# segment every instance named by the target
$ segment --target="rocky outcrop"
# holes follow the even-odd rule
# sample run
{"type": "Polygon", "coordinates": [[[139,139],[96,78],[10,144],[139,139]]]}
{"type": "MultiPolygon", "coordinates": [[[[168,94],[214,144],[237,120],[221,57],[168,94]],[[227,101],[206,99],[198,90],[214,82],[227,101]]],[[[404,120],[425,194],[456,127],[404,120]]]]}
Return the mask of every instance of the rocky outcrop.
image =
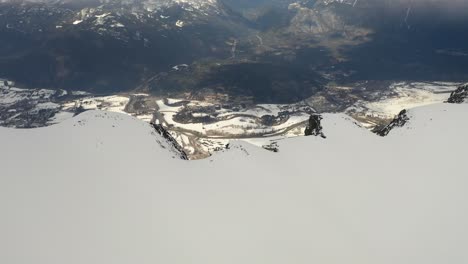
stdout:
{"type": "Polygon", "coordinates": [[[383,137],[387,136],[394,128],[398,127],[402,127],[411,119],[408,117],[407,110],[402,110],[396,118],[388,125],[381,129],[375,132],[377,134],[383,137]]]}
{"type": "Polygon", "coordinates": [[[277,153],[279,152],[279,147],[277,142],[273,142],[270,144],[262,146],[262,148],[272,152],[277,153]]]}
{"type": "Polygon", "coordinates": [[[189,160],[187,153],[184,150],[176,140],[163,126],[159,124],[151,123],[151,124],[156,131],[157,132],[164,138],[166,139],[169,144],[173,147],[175,152],[178,154],[181,159],[185,160],[189,160]]]}
{"type": "Polygon", "coordinates": [[[450,97],[447,101],[447,103],[458,104],[464,103],[468,103],[468,84],[466,84],[464,85],[459,87],[458,89],[451,93],[450,97]]]}
{"type": "Polygon", "coordinates": [[[323,128],[321,124],[322,116],[317,114],[314,114],[310,116],[308,124],[305,130],[305,136],[321,136],[322,138],[326,138],[326,137],[323,132],[323,128]]]}

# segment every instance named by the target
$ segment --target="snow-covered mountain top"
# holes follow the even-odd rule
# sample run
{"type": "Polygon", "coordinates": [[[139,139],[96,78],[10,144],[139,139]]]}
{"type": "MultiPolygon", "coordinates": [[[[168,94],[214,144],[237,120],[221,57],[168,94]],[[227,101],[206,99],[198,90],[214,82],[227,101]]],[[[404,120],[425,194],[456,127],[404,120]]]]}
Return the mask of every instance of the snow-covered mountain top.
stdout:
{"type": "Polygon", "coordinates": [[[174,6],[181,6],[183,7],[197,9],[216,8],[218,4],[217,0],[100,0],[100,2],[104,4],[113,3],[120,3],[123,5],[127,5],[140,4],[144,6],[146,10],[151,11],[157,10],[163,8],[168,8],[174,6]]]}
{"type": "Polygon", "coordinates": [[[388,138],[397,138],[397,140],[419,141],[423,142],[429,140],[436,142],[443,142],[447,144],[453,139],[449,138],[444,138],[447,132],[441,131],[444,128],[451,131],[457,130],[454,133],[459,134],[468,133],[468,127],[465,126],[466,113],[467,106],[459,104],[436,104],[428,106],[415,108],[408,111],[408,121],[405,125],[394,130],[389,134],[388,138]]]}
{"type": "MultiPolygon", "coordinates": [[[[20,161],[27,160],[30,167],[40,166],[61,159],[65,154],[69,160],[78,162],[85,157],[94,157],[90,159],[96,161],[102,158],[107,161],[112,161],[112,157],[108,160],[104,157],[112,153],[119,153],[122,148],[126,150],[118,156],[129,158],[135,153],[139,153],[139,156],[159,160],[179,159],[179,153],[161,136],[148,124],[128,115],[99,111],[87,111],[71,119],[66,120],[54,126],[37,129],[14,129],[0,128],[0,134],[9,139],[1,144],[7,149],[13,150],[19,147],[17,140],[21,140],[26,148],[35,148],[44,151],[47,155],[41,155],[25,150],[14,152],[6,151],[1,154],[2,158],[20,161]]],[[[92,164],[85,164],[89,173],[93,173],[92,164]]],[[[67,170],[67,168],[61,168],[53,166],[47,169],[53,170],[57,169],[57,173],[62,169],[67,170]]]]}
{"type": "Polygon", "coordinates": [[[324,0],[320,1],[327,5],[335,3],[344,4],[351,4],[355,5],[359,0],[324,0]]]}
{"type": "Polygon", "coordinates": [[[29,264],[80,263],[258,263],[386,263],[420,264],[449,262],[464,263],[468,261],[464,238],[468,237],[466,205],[468,200],[465,161],[467,148],[466,135],[468,131],[467,104],[444,104],[424,107],[409,111],[410,120],[407,127],[397,129],[388,137],[379,137],[355,125],[353,120],[344,115],[324,115],[323,130],[327,138],[305,137],[281,141],[279,153],[268,152],[241,142],[235,142],[229,151],[206,160],[193,162],[172,159],[172,155],[157,142],[161,138],[152,134],[150,127],[126,116],[99,112],[88,112],[56,126],[31,130],[0,129],[0,206],[2,213],[0,220],[0,262],[29,264]]]}
{"type": "MultiPolygon", "coordinates": [[[[168,8],[174,6],[178,6],[189,7],[195,9],[199,9],[215,7],[218,5],[218,0],[86,0],[81,3],[83,5],[90,5],[97,4],[106,5],[113,4],[111,5],[133,6],[143,6],[149,11],[154,11],[163,8],[168,8]]],[[[27,1],[24,2],[35,2],[51,4],[56,5],[67,4],[71,4],[80,5],[80,2],[72,0],[43,0],[33,1],[35,0],[27,1]]],[[[9,2],[8,0],[6,1],[0,1],[1,2],[9,2]]]]}

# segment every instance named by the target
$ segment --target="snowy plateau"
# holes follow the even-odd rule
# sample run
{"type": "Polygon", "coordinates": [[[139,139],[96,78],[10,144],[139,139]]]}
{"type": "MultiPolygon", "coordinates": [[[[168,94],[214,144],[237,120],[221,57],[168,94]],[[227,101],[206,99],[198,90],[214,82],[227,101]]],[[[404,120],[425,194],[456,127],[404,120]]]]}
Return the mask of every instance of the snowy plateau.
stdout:
{"type": "Polygon", "coordinates": [[[468,104],[435,104],[408,110],[408,121],[404,126],[393,129],[387,137],[380,137],[357,125],[356,121],[344,114],[324,114],[322,124],[326,139],[319,137],[296,137],[278,142],[281,152],[273,153],[241,141],[232,141],[229,149],[200,161],[184,161],[176,157],[177,153],[150,125],[125,114],[91,110],[53,126],[34,129],[0,128],[0,176],[0,206],[2,213],[0,220],[0,263],[42,264],[83,263],[204,263],[379,263],[425,264],[436,263],[467,263],[468,238],[468,202],[466,169],[468,122],[468,104]]]}

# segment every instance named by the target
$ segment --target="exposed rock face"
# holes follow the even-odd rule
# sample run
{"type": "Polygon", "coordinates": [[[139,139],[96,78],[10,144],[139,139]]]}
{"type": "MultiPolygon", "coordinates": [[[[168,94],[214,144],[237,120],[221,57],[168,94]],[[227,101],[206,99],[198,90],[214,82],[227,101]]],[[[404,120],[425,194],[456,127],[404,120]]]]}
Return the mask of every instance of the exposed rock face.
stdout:
{"type": "Polygon", "coordinates": [[[447,101],[447,103],[459,104],[468,102],[468,84],[464,84],[466,85],[461,86],[455,91],[451,93],[450,97],[447,101]]]}
{"type": "Polygon", "coordinates": [[[309,123],[305,130],[305,136],[321,136],[322,138],[326,138],[326,137],[323,132],[323,128],[321,125],[322,116],[317,114],[312,114],[309,119],[309,123]]]}
{"type": "Polygon", "coordinates": [[[267,150],[272,152],[277,153],[279,152],[279,147],[277,142],[272,142],[271,144],[265,145],[261,147],[267,150]]]}
{"type": "Polygon", "coordinates": [[[394,128],[399,127],[403,127],[410,119],[407,114],[407,110],[402,110],[396,118],[388,125],[375,133],[383,137],[388,135],[394,128]]]}
{"type": "Polygon", "coordinates": [[[185,160],[189,160],[189,159],[187,154],[175,139],[162,125],[158,124],[152,123],[153,128],[163,137],[168,141],[168,143],[172,145],[176,153],[177,152],[179,155],[180,159],[185,160]]]}

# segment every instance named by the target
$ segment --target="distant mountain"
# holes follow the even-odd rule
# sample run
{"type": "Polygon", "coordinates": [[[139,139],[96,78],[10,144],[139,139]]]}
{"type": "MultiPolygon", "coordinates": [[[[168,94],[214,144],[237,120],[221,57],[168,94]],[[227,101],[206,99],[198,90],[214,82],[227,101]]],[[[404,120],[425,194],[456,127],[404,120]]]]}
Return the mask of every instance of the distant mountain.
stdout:
{"type": "Polygon", "coordinates": [[[138,90],[161,95],[187,93],[200,97],[213,93],[245,98],[259,103],[286,103],[299,101],[325,89],[328,84],[343,84],[369,80],[468,81],[468,18],[464,1],[432,1],[312,0],[240,1],[224,0],[136,0],[80,1],[63,0],[42,2],[7,2],[0,5],[0,78],[14,80],[20,86],[91,91],[95,93],[114,93],[118,91],[138,90]]]}
{"type": "Polygon", "coordinates": [[[245,20],[217,1],[175,1],[120,1],[86,2],[60,1],[52,3],[5,3],[0,5],[0,75],[13,79],[28,86],[80,88],[98,92],[132,89],[148,75],[170,69],[175,65],[185,63],[189,64],[195,60],[206,57],[228,57],[232,48],[225,43],[247,32],[245,20]]]}

